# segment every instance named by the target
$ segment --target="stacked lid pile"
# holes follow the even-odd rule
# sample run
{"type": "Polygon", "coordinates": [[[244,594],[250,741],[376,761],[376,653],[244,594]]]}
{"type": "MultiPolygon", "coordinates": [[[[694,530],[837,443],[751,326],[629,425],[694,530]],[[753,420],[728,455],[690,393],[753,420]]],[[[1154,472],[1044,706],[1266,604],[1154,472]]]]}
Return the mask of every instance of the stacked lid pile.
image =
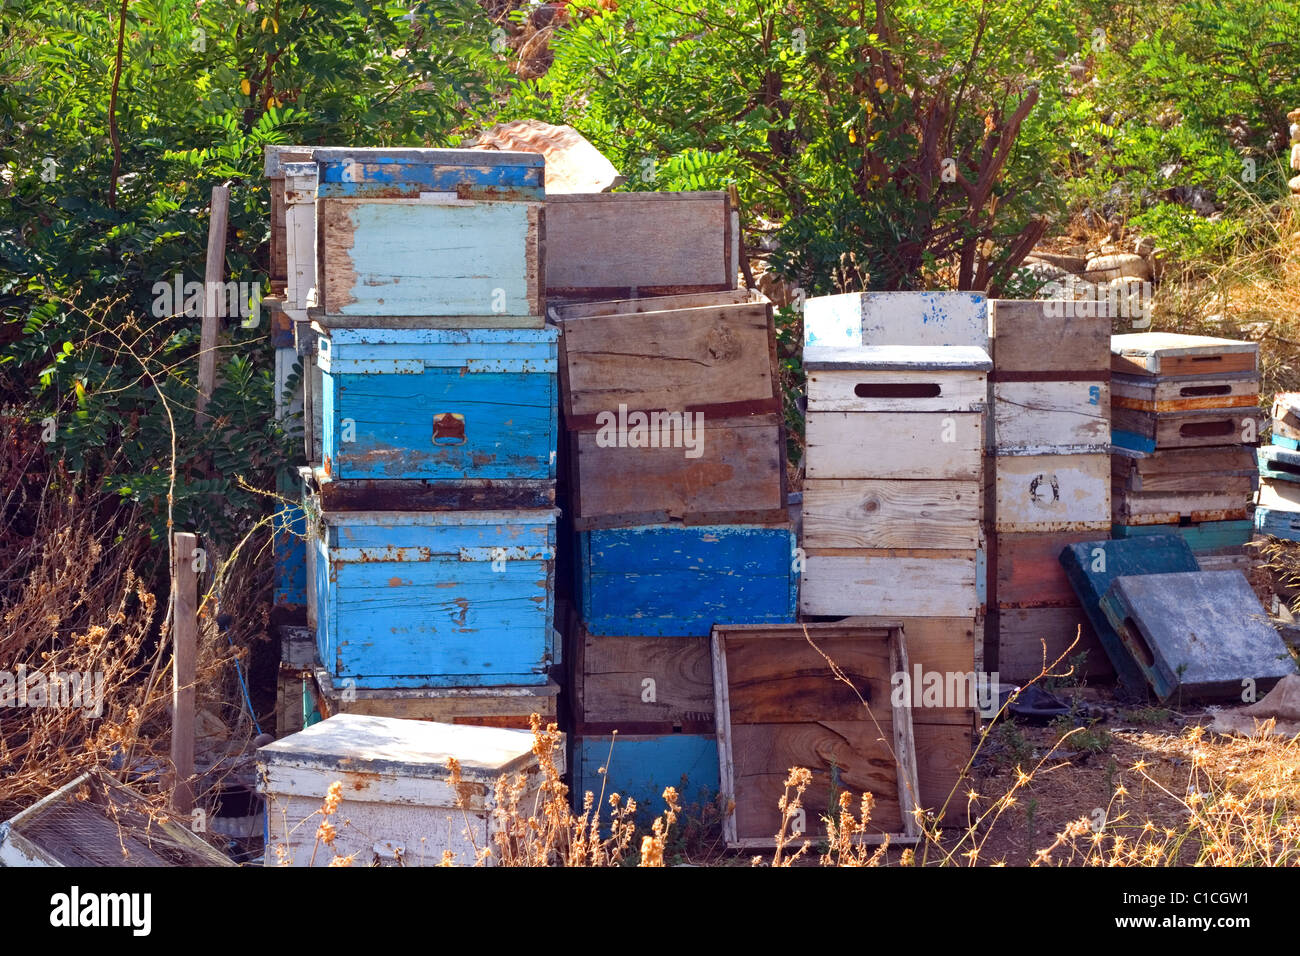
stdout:
{"type": "Polygon", "coordinates": [[[1288,540],[1300,541],[1300,393],[1277,393],[1272,408],[1271,444],[1258,449],[1259,485],[1253,519],[1255,531],[1288,540]]]}
{"type": "Polygon", "coordinates": [[[1111,337],[1113,381],[1113,535],[1118,538],[1177,531],[1185,537],[1203,568],[1240,567],[1243,562],[1242,547],[1252,535],[1248,509],[1256,480],[1256,446],[1260,435],[1258,348],[1256,343],[1200,336],[1148,332],[1111,337]]]}
{"type": "Polygon", "coordinates": [[[543,161],[537,154],[456,150],[319,148],[277,156],[283,179],[287,284],[283,308],[311,376],[305,376],[306,451],[304,510],[309,535],[307,605],[318,654],[314,685],[321,713],[348,711],[523,727],[532,711],[553,716],[558,686],[550,677],[559,650],[553,628],[557,414],[557,329],[545,326],[541,265],[543,161]]]}
{"type": "Polygon", "coordinates": [[[1044,667],[1065,655],[1057,669],[1075,666],[1074,673],[1098,677],[1112,674],[1110,665],[1057,558],[1067,545],[1110,536],[1110,317],[1106,309],[1084,308],[1069,300],[1035,301],[993,300],[990,304],[993,368],[993,420],[988,490],[992,534],[990,566],[992,618],[988,665],[1007,681],[1035,679],[1044,667]]]}
{"type": "MultiPolygon", "coordinates": [[[[632,795],[644,806],[658,807],[664,787],[686,785],[690,800],[716,795],[719,775],[709,637],[714,625],[793,622],[798,580],[794,534],[785,507],[785,452],[771,303],[761,294],[731,289],[646,298],[569,303],[556,309],[562,334],[561,374],[570,507],[576,538],[575,612],[570,631],[573,793],[579,803],[586,791],[632,795]]],[[[724,248],[724,230],[717,228],[717,247],[724,248]]]]}

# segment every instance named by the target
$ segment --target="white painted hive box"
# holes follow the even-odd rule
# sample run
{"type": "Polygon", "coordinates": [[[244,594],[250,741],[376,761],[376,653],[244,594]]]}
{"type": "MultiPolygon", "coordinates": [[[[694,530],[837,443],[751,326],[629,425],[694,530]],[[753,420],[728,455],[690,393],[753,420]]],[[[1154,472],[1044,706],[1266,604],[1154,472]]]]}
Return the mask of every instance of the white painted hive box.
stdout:
{"type": "MultiPolygon", "coordinates": [[[[341,857],[356,854],[352,865],[438,865],[446,849],[453,852],[457,864],[468,865],[475,861],[475,848],[491,846],[496,856],[493,790],[499,776],[523,774],[526,791],[520,805],[531,809],[543,777],[532,749],[534,736],[528,731],[460,725],[343,713],[258,750],[260,788],[267,800],[268,836],[265,865],[327,866],[336,851],[341,857]],[[332,782],[342,783],[342,801],[330,820],[337,832],[333,851],[324,845],[316,846],[322,806],[332,782]],[[453,757],[461,764],[460,788],[451,786],[448,762],[453,757]],[[459,790],[465,806],[455,806],[459,790]]],[[[562,765],[562,748],[556,759],[562,765]]]]}
{"type": "Polygon", "coordinates": [[[809,298],[804,304],[804,346],[850,347],[894,345],[943,346],[972,346],[987,351],[989,347],[987,298],[983,293],[938,291],[921,292],[868,292],[809,298]]]}

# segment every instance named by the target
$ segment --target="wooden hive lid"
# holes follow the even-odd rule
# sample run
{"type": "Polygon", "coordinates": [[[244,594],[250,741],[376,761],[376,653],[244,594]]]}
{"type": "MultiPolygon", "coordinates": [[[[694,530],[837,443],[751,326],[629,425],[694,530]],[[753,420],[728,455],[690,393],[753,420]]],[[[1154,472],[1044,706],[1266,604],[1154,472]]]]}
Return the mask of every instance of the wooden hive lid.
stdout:
{"type": "Polygon", "coordinates": [[[463,779],[491,784],[503,773],[521,771],[537,765],[532,750],[534,739],[530,731],[341,713],[259,749],[258,756],[264,764],[371,773],[442,780],[448,776],[448,759],[455,758],[460,764],[463,779]]]}
{"type": "Polygon", "coordinates": [[[806,371],[852,371],[867,370],[890,371],[953,371],[986,372],[992,369],[991,359],[984,348],[969,346],[884,345],[851,347],[809,346],[804,349],[803,362],[806,371]]]}

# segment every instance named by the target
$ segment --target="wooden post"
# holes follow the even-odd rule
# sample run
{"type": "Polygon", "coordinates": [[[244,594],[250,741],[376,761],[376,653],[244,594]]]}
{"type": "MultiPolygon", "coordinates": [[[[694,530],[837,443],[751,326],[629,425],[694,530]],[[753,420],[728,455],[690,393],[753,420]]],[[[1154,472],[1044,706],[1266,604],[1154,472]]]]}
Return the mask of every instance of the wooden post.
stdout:
{"type": "Polygon", "coordinates": [[[224,274],[224,258],[229,206],[229,187],[213,186],[211,198],[209,234],[205,269],[204,302],[202,321],[199,366],[199,394],[197,399],[195,423],[200,426],[207,421],[206,408],[215,386],[216,356],[220,327],[220,316],[225,298],[221,286],[224,274]]]}
{"type": "Polygon", "coordinates": [[[173,539],[172,585],[173,589],[173,670],[171,759],[174,767],[172,786],[172,807],[177,814],[187,819],[193,807],[193,791],[190,779],[194,771],[194,751],[195,681],[198,623],[198,575],[194,562],[199,539],[192,533],[175,533],[173,539]]]}

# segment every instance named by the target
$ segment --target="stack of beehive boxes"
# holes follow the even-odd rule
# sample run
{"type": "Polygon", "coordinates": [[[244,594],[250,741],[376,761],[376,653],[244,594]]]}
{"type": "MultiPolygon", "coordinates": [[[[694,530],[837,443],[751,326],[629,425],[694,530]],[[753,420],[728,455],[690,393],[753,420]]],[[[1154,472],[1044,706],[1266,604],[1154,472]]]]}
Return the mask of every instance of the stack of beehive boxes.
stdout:
{"type": "Polygon", "coordinates": [[[1258,454],[1259,483],[1253,520],[1254,528],[1257,532],[1292,541],[1300,541],[1300,393],[1277,393],[1272,406],[1271,444],[1260,448],[1258,454]]]}
{"type": "Polygon", "coordinates": [[[1114,336],[1111,340],[1114,402],[1113,430],[1114,536],[1177,532],[1184,536],[1204,569],[1222,569],[1242,566],[1242,547],[1252,535],[1248,509],[1257,478],[1255,449],[1263,426],[1259,407],[1258,343],[1171,333],[1137,333],[1114,336]]]}
{"type": "MultiPolygon", "coordinates": [[[[890,620],[903,624],[913,681],[938,679],[952,687],[955,678],[982,670],[986,564],[981,479],[986,426],[988,358],[986,301],[982,295],[966,293],[865,293],[809,299],[806,304],[804,364],[808,379],[801,547],[806,561],[799,608],[806,617],[890,620]]],[[[912,717],[919,728],[959,713],[967,743],[977,701],[945,701],[948,711],[917,710],[912,717]]],[[[944,801],[922,789],[921,802],[944,801]]]]}
{"type": "Polygon", "coordinates": [[[790,623],[795,617],[797,570],[794,538],[784,506],[784,451],[771,303],[759,293],[734,290],[566,305],[557,309],[562,335],[562,401],[569,452],[570,510],[576,535],[575,612],[570,634],[573,793],[580,804],[586,791],[632,795],[644,806],[658,807],[664,787],[685,785],[689,801],[717,794],[719,779],[709,637],[714,624],[790,623]]]}
{"type": "Polygon", "coordinates": [[[524,727],[531,712],[553,717],[558,686],[550,677],[559,650],[553,630],[557,413],[557,330],[545,326],[541,266],[543,168],[537,154],[479,151],[315,148],[304,162],[283,162],[288,282],[286,301],[301,349],[316,368],[304,395],[308,457],[304,508],[310,530],[308,612],[317,640],[316,692],[323,713],[342,711],[524,727]]]}
{"type": "Polygon", "coordinates": [[[992,533],[990,579],[993,626],[988,647],[989,663],[1005,681],[1032,680],[1079,639],[1057,670],[1082,662],[1074,673],[1100,677],[1114,674],[1108,658],[1098,642],[1058,559],[1065,546],[1110,537],[1110,315],[1093,302],[992,300],[989,304],[993,367],[992,380],[993,421],[988,484],[992,533]]]}

